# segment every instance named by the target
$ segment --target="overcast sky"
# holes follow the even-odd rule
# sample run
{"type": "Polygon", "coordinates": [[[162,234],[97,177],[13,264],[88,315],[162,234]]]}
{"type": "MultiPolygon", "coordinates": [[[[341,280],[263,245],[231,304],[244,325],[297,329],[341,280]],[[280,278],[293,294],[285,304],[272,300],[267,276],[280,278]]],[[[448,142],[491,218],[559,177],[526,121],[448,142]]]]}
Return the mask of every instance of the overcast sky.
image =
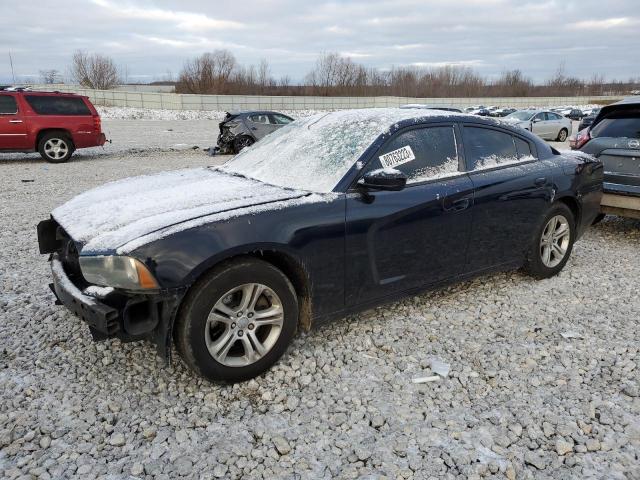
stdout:
{"type": "Polygon", "coordinates": [[[0,82],[11,79],[8,52],[12,52],[16,75],[21,79],[37,78],[39,70],[56,68],[66,73],[73,50],[79,49],[111,55],[119,66],[126,66],[129,81],[149,81],[177,75],[185,59],[219,48],[230,49],[241,64],[257,63],[263,58],[269,61],[274,76],[289,75],[293,81],[301,80],[321,52],[339,52],[367,65],[382,68],[403,65],[435,66],[445,64],[469,65],[486,76],[496,76],[506,69],[518,68],[537,81],[550,75],[563,63],[568,74],[588,78],[596,72],[618,80],[640,75],[640,0],[369,0],[324,2],[319,0],[180,0],[55,0],[1,0],[3,4],[0,16],[0,82]]]}

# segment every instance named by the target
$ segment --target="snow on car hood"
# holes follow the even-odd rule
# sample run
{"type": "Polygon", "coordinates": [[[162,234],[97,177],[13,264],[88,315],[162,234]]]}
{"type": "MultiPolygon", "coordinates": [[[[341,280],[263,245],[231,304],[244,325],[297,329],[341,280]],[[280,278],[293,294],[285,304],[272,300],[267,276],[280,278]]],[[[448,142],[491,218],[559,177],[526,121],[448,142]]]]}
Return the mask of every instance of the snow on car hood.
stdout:
{"type": "Polygon", "coordinates": [[[285,200],[309,197],[309,192],[278,187],[243,177],[231,175],[209,168],[194,169],[174,171],[125,179],[109,183],[81,194],[54,210],[52,216],[74,240],[81,243],[83,254],[106,253],[118,249],[128,243],[162,229],[167,229],[191,220],[241,209],[246,210],[285,200]]]}

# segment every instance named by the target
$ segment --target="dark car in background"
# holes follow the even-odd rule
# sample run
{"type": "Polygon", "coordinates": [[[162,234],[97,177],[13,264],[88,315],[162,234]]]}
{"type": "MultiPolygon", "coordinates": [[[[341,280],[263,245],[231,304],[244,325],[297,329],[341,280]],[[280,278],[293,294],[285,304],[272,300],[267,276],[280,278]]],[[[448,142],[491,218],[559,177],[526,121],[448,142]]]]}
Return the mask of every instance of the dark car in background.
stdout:
{"type": "Polygon", "coordinates": [[[224,120],[220,123],[219,128],[220,132],[217,141],[217,153],[226,154],[237,154],[244,148],[249,146],[267,135],[292,122],[293,118],[278,112],[270,111],[245,111],[234,113],[226,113],[224,120]]]}
{"type": "Polygon", "coordinates": [[[601,160],[604,166],[604,192],[601,209],[603,214],[611,214],[635,218],[640,218],[640,99],[632,97],[602,108],[590,127],[580,132],[576,138],[576,148],[583,152],[588,153],[601,160]]]}
{"type": "Polygon", "coordinates": [[[575,108],[571,108],[573,109],[564,110],[561,114],[572,120],[579,121],[583,119],[585,115],[584,114],[582,110],[575,108]]]}
{"type": "Polygon", "coordinates": [[[594,123],[593,122],[599,113],[600,112],[600,108],[594,108],[593,110],[581,120],[579,126],[578,131],[581,131],[590,126],[594,123]]]}
{"type": "Polygon", "coordinates": [[[509,108],[499,108],[491,112],[491,116],[494,117],[505,117],[508,115],[517,111],[517,109],[508,107],[509,108]]]}
{"type": "Polygon", "coordinates": [[[169,172],[117,181],[81,194],[52,212],[51,218],[38,224],[39,251],[50,256],[54,291],[58,300],[88,324],[95,339],[150,340],[164,357],[169,354],[173,340],[189,367],[210,380],[240,381],[263,373],[285,352],[296,331],[442,285],[499,270],[522,268],[537,279],[554,276],[566,265],[574,245],[598,214],[602,189],[602,165],[590,155],[562,155],[535,135],[492,119],[433,110],[397,109],[367,109],[318,114],[295,122],[270,135],[223,166],[169,172]]]}
{"type": "Polygon", "coordinates": [[[39,152],[43,159],[51,163],[60,163],[68,161],[76,149],[101,146],[107,141],[102,131],[100,116],[87,97],[68,93],[32,91],[28,89],[11,87],[0,87],[0,152],[39,152]]]}

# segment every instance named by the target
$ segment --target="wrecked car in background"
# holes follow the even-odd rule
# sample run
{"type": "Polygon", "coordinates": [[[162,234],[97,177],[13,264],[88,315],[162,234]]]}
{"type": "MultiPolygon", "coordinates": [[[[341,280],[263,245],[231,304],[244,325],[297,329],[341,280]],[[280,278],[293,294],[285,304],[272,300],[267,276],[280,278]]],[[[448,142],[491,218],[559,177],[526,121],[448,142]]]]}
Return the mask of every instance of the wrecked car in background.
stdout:
{"type": "Polygon", "coordinates": [[[246,112],[227,113],[224,119],[219,126],[220,132],[217,141],[216,153],[225,154],[237,154],[244,148],[249,146],[267,135],[292,122],[293,118],[278,112],[270,111],[244,111],[246,112]]]}
{"type": "Polygon", "coordinates": [[[58,300],[88,324],[95,339],[147,340],[155,343],[162,357],[169,354],[172,340],[189,367],[210,380],[240,381],[257,376],[273,365],[288,348],[298,328],[305,328],[408,296],[427,289],[498,270],[522,268],[537,279],[555,276],[567,263],[573,246],[598,214],[602,192],[601,162],[588,155],[559,153],[534,134],[492,119],[435,110],[399,109],[367,109],[318,114],[293,122],[244,151],[223,166],[170,172],[116,181],[81,194],[53,211],[51,217],[38,225],[39,252],[50,255],[54,292],[58,300]]]}

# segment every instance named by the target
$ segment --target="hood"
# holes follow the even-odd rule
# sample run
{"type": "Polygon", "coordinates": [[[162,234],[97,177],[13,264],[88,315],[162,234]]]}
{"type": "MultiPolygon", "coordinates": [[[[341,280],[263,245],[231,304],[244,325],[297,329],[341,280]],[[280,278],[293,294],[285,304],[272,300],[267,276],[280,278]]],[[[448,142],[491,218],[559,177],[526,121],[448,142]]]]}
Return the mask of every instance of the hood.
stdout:
{"type": "Polygon", "coordinates": [[[273,186],[254,180],[221,172],[211,168],[198,168],[130,178],[109,183],[81,194],[53,211],[52,216],[76,242],[80,242],[82,254],[108,253],[131,241],[162,229],[205,216],[307,196],[308,192],[273,186]]]}

